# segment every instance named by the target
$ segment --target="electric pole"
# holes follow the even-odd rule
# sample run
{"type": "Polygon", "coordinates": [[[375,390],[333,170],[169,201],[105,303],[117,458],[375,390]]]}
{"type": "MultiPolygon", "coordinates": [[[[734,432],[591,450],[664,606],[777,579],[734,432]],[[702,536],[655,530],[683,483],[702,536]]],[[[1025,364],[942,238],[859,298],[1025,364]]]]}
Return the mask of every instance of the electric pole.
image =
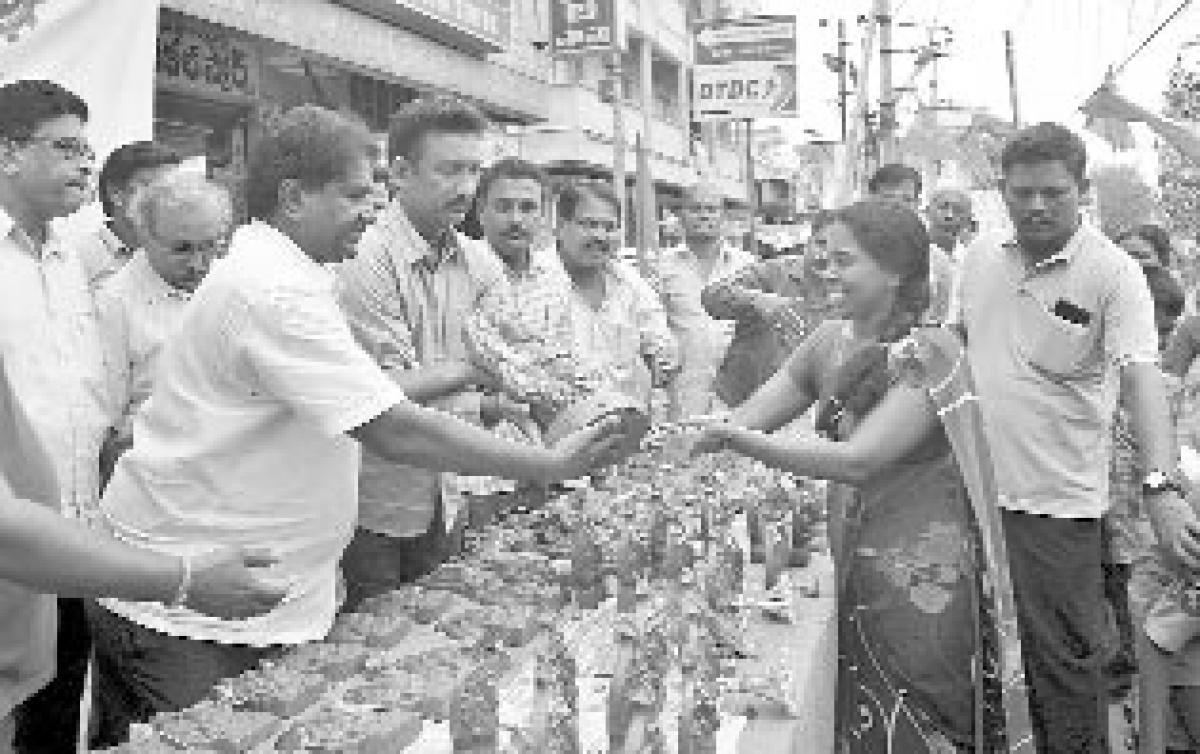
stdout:
{"type": "Polygon", "coordinates": [[[892,36],[893,24],[891,13],[891,0],[875,0],[875,19],[879,26],[880,60],[880,90],[878,131],[879,135],[879,160],[881,164],[887,163],[892,153],[891,142],[895,124],[895,96],[893,85],[892,57],[894,53],[892,36]]]}

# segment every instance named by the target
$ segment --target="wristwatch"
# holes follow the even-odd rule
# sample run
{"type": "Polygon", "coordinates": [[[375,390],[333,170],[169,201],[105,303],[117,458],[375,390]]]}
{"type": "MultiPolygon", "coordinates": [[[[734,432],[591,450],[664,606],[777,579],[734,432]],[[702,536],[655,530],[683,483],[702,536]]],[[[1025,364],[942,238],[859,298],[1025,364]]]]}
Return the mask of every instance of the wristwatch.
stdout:
{"type": "Polygon", "coordinates": [[[1187,493],[1176,475],[1167,473],[1160,470],[1153,470],[1144,477],[1142,483],[1142,493],[1149,496],[1162,494],[1168,492],[1174,492],[1182,497],[1187,493]]]}

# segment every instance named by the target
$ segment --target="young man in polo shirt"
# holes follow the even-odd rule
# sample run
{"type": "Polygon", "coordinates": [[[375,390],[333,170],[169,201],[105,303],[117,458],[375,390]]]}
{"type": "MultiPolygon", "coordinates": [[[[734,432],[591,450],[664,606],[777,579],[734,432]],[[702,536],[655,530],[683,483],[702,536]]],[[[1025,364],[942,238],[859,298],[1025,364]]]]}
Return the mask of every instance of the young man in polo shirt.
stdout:
{"type": "Polygon", "coordinates": [[[1003,150],[1001,190],[1016,232],[1016,239],[980,238],[966,255],[962,280],[962,320],[998,481],[1038,750],[1044,752],[1107,752],[1103,684],[1101,679],[1102,591],[1100,520],[1108,505],[1107,466],[1111,422],[1119,391],[1124,389],[1147,475],[1142,483],[1159,542],[1188,567],[1200,568],[1200,524],[1181,498],[1175,478],[1177,456],[1164,387],[1156,363],[1158,356],[1153,303],[1138,265],[1094,228],[1080,222],[1080,205],[1087,188],[1083,141],[1062,126],[1045,122],[1018,133],[1003,150]]]}
{"type": "Polygon", "coordinates": [[[393,462],[477,474],[503,474],[545,482],[583,474],[612,448],[612,426],[602,424],[569,437],[553,448],[506,443],[447,414],[417,406],[356,342],[336,299],[334,276],[322,265],[352,256],[373,215],[373,140],[364,126],[323,108],[307,106],[290,111],[252,154],[246,198],[255,221],[236,231],[227,257],[200,284],[160,357],[152,395],[135,419],[134,445],[118,462],[102,504],[103,522],[120,539],[156,552],[194,558],[205,551],[207,542],[270,550],[278,557],[277,575],[292,585],[281,606],[251,620],[212,619],[188,609],[108,599],[94,617],[98,715],[106,724],[104,746],[122,738],[130,722],[197,703],[222,678],[237,675],[286,646],[321,639],[331,627],[336,607],[337,563],[355,528],[360,444],[393,462]]]}

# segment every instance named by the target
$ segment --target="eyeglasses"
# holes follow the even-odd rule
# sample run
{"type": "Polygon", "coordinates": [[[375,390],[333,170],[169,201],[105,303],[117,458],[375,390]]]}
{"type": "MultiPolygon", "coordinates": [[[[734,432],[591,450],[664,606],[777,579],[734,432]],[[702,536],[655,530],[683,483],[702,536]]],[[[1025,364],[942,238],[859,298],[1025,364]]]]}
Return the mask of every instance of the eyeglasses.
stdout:
{"type": "Polygon", "coordinates": [[[595,233],[606,233],[610,234],[619,230],[619,223],[614,220],[607,220],[591,218],[576,218],[571,221],[583,229],[595,233]]]}
{"type": "Polygon", "coordinates": [[[228,240],[223,238],[205,241],[177,241],[164,244],[167,250],[172,256],[197,260],[208,260],[225,255],[228,248],[228,240]]]}
{"type": "Polygon", "coordinates": [[[86,140],[74,137],[59,137],[31,136],[18,140],[28,143],[41,143],[48,144],[52,149],[69,158],[79,158],[91,161],[96,158],[96,154],[91,144],[86,140]]]}

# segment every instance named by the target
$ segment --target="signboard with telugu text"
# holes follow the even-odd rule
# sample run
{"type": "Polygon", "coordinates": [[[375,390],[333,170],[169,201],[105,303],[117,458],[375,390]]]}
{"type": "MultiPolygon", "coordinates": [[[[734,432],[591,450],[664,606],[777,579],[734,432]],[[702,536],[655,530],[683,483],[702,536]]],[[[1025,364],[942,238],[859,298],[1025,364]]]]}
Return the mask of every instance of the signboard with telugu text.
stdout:
{"type": "Polygon", "coordinates": [[[694,26],[693,117],[697,121],[783,117],[794,117],[797,113],[798,91],[796,56],[796,19],[792,16],[754,16],[746,18],[699,22],[694,26]]]}

